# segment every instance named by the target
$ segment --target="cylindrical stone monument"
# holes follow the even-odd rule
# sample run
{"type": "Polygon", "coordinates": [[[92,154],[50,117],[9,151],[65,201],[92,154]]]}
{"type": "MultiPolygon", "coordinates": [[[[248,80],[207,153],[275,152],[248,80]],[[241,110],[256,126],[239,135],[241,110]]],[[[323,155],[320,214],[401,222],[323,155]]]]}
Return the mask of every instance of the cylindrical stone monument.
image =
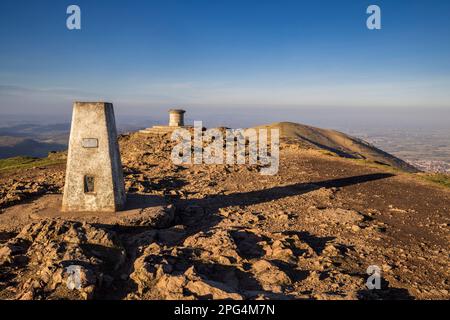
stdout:
{"type": "Polygon", "coordinates": [[[169,112],[169,126],[172,127],[180,127],[184,126],[184,116],[185,110],[179,109],[170,109],[169,112]]]}

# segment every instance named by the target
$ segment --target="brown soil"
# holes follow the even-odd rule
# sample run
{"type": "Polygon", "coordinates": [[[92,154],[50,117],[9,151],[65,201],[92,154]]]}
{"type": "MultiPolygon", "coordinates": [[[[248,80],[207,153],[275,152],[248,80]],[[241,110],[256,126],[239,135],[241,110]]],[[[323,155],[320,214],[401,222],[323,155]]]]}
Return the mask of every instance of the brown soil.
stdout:
{"type": "Polygon", "coordinates": [[[19,299],[246,299],[450,299],[449,247],[450,192],[446,189],[418,180],[413,174],[396,173],[392,170],[365,166],[346,159],[325,155],[317,150],[307,150],[296,144],[282,144],[279,175],[261,177],[256,166],[191,165],[177,166],[170,162],[171,143],[168,136],[135,134],[121,136],[120,142],[129,202],[127,210],[117,214],[87,213],[62,214],[59,210],[64,179],[64,165],[30,169],[25,172],[3,172],[0,178],[0,298],[19,299]],[[368,290],[366,286],[366,268],[377,264],[382,270],[382,290],[368,290]],[[68,290],[69,265],[80,266],[81,287],[76,290],[68,290]]]}

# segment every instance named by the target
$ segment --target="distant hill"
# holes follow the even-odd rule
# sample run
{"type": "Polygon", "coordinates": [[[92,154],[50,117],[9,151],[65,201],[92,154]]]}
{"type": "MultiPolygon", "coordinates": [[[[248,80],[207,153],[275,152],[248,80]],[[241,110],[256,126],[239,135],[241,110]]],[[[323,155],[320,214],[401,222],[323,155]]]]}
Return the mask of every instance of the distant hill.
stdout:
{"type": "MultiPolygon", "coordinates": [[[[70,127],[70,123],[45,124],[27,123],[23,123],[0,127],[0,159],[19,156],[30,157],[46,157],[49,152],[54,151],[61,151],[66,150],[69,138],[70,127]]],[[[128,124],[118,127],[119,133],[136,130],[142,127],[126,123],[128,124]]]]}
{"type": "Polygon", "coordinates": [[[0,127],[0,159],[19,156],[30,157],[46,157],[49,152],[54,151],[61,151],[66,149],[68,140],[70,125],[69,123],[53,124],[43,124],[23,123],[2,127],[0,127]]]}
{"type": "Polygon", "coordinates": [[[288,140],[293,139],[305,145],[318,149],[330,151],[342,157],[357,159],[364,159],[372,161],[376,163],[388,165],[407,172],[419,172],[418,169],[402,160],[382,150],[381,150],[361,139],[353,137],[338,131],[318,128],[301,124],[289,122],[280,122],[267,125],[258,126],[257,128],[279,128],[281,137],[288,140]]]}
{"type": "Polygon", "coordinates": [[[0,158],[7,158],[19,156],[39,157],[43,157],[47,156],[50,151],[60,151],[64,150],[68,147],[64,144],[49,142],[43,142],[37,141],[33,139],[28,138],[5,136],[0,136],[0,158]]]}
{"type": "Polygon", "coordinates": [[[19,124],[11,126],[4,127],[0,127],[0,136],[28,137],[33,136],[37,137],[58,136],[62,134],[68,134],[70,127],[70,123],[54,124],[47,124],[43,125],[37,124],[26,124],[19,124]]]}

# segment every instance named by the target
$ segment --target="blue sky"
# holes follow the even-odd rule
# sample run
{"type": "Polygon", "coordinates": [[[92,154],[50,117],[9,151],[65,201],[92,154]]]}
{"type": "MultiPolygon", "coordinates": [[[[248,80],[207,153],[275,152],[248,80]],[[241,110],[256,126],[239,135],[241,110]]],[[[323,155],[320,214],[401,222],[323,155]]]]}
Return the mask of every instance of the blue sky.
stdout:
{"type": "Polygon", "coordinates": [[[235,0],[149,0],[145,1],[105,0],[41,0],[37,1],[1,0],[0,5],[0,114],[42,113],[68,113],[73,100],[104,100],[113,102],[123,112],[139,114],[150,108],[166,108],[171,106],[221,108],[227,107],[252,108],[278,107],[299,109],[304,108],[450,108],[450,0],[408,0],[372,1],[350,0],[331,1],[235,0]],[[66,7],[71,4],[80,5],[82,14],[82,30],[72,32],[66,28],[66,7]],[[382,12],[382,30],[372,32],[366,28],[366,8],[371,4],[380,5],[382,12]]]}

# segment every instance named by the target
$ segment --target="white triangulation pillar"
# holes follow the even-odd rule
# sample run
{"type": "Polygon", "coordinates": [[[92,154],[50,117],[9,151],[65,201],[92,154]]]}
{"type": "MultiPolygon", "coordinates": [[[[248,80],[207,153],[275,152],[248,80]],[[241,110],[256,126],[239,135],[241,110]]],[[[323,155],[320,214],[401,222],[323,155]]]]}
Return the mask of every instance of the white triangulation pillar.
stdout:
{"type": "Polygon", "coordinates": [[[114,212],[124,208],[126,200],[123,175],[113,107],[112,103],[96,102],[75,102],[73,108],[72,122],[69,142],[67,166],[62,207],[62,211],[95,211],[114,212]]]}

